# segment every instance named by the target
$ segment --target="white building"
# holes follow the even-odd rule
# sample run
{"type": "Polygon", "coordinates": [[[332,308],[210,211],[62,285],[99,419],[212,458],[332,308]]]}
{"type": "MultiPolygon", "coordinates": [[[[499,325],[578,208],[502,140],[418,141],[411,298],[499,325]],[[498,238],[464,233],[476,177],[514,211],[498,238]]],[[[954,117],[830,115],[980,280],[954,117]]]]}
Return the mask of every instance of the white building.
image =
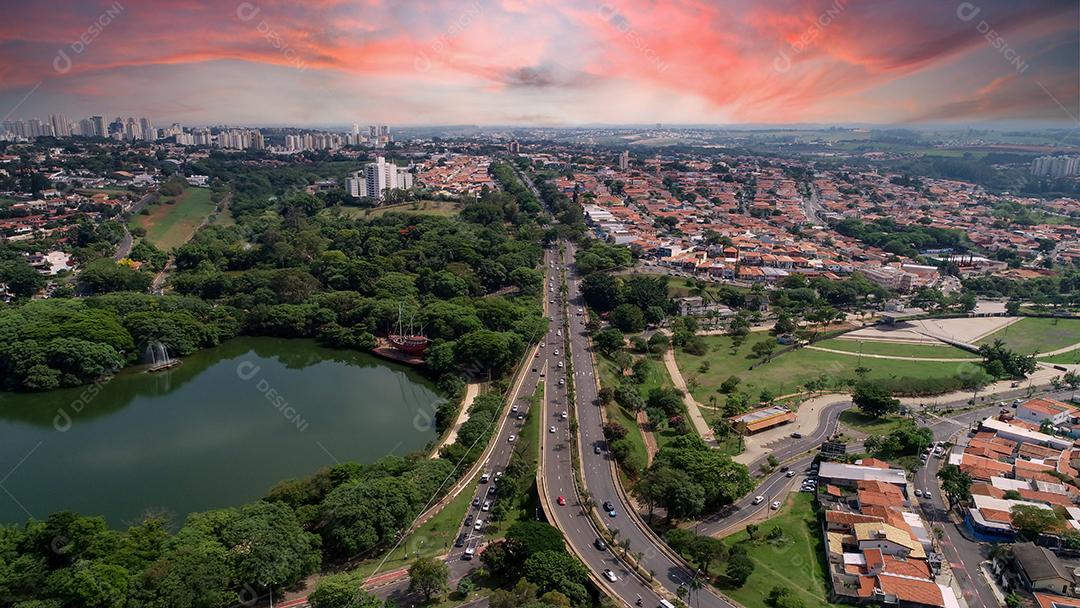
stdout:
{"type": "Polygon", "coordinates": [[[345,181],[345,188],[348,195],[355,198],[363,196],[381,200],[385,198],[386,191],[397,189],[410,189],[413,184],[413,176],[407,168],[399,167],[392,163],[388,163],[383,157],[379,156],[374,163],[367,164],[362,171],[350,174],[345,181]]]}

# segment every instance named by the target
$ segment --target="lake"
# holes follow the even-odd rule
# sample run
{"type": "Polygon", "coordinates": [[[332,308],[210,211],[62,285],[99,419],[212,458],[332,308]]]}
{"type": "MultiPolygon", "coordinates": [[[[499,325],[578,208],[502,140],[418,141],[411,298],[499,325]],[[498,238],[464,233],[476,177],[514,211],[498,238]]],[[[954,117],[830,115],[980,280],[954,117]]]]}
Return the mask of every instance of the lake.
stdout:
{"type": "Polygon", "coordinates": [[[177,527],[188,513],[242,504],[261,498],[272,485],[283,479],[308,475],[323,467],[349,461],[368,463],[388,454],[405,455],[425,447],[436,435],[432,420],[436,407],[443,401],[433,384],[411,369],[358,352],[324,348],[309,340],[239,338],[185,358],[181,366],[153,374],[131,368],[95,385],[38,393],[0,393],[0,523],[22,522],[61,510],[105,516],[112,527],[126,527],[148,511],[166,512],[177,527]]]}

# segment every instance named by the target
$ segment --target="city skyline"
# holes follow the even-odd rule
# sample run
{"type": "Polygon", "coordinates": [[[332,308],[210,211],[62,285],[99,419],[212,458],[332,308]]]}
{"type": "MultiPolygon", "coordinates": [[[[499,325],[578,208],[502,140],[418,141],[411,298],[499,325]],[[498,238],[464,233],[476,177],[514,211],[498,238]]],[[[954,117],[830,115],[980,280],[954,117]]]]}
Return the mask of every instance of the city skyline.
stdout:
{"type": "Polygon", "coordinates": [[[910,3],[772,0],[746,8],[731,2],[612,2],[578,5],[565,1],[516,0],[428,3],[422,8],[396,1],[353,3],[328,1],[296,7],[279,1],[226,3],[214,7],[161,0],[145,3],[52,1],[11,7],[0,34],[0,114],[5,120],[100,114],[148,116],[158,123],[325,126],[365,121],[403,125],[448,125],[452,124],[558,126],[590,124],[1003,123],[1076,124],[1080,111],[1080,5],[1069,2],[910,3]]]}

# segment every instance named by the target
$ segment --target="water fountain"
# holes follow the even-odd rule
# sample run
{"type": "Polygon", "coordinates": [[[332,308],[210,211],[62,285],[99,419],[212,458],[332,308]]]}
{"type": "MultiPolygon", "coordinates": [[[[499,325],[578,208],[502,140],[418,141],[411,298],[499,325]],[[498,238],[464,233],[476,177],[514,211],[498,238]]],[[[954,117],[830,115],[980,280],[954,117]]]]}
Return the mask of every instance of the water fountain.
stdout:
{"type": "Polygon", "coordinates": [[[144,357],[149,363],[148,372],[155,372],[165,370],[180,364],[180,360],[169,355],[166,345],[159,341],[155,341],[148,344],[147,348],[144,352],[144,357]]]}

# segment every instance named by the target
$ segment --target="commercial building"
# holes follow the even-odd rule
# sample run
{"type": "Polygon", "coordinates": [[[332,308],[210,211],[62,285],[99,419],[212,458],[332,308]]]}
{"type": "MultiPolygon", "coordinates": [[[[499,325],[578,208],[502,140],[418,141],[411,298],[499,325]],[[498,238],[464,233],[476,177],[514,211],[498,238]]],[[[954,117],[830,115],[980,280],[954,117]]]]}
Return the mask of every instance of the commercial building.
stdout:
{"type": "Polygon", "coordinates": [[[755,410],[730,418],[731,422],[736,430],[744,434],[751,434],[796,420],[796,414],[783,406],[772,406],[755,410]]]}

